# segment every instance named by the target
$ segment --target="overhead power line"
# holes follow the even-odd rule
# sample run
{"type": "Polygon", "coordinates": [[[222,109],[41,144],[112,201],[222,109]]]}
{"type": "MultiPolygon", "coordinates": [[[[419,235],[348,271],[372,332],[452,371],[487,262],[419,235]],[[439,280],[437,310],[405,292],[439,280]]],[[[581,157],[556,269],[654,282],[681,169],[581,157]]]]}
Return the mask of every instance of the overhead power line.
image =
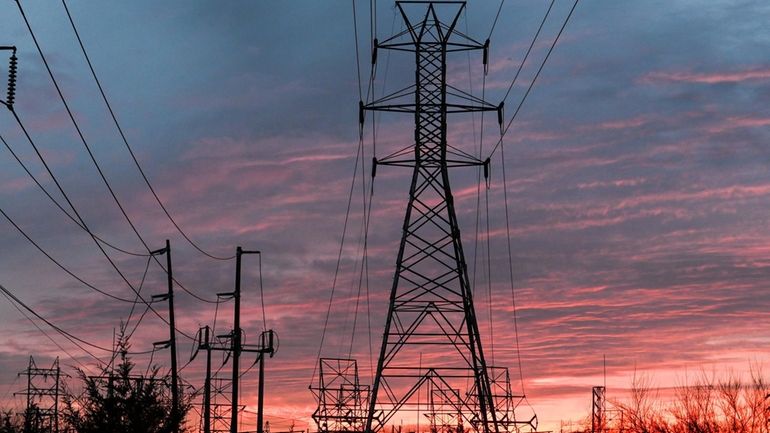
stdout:
{"type": "Polygon", "coordinates": [[[120,136],[134,163],[159,206],[176,229],[184,238],[188,242],[198,251],[208,257],[217,260],[230,260],[235,258],[235,255],[229,256],[218,256],[208,252],[196,243],[180,226],[172,216],[163,202],[160,198],[141,165],[133,149],[129,143],[122,127],[109,100],[88,54],[65,0],[61,0],[70,23],[89,68],[90,72],[96,83],[103,100],[118,131],[120,136]]]}
{"type": "MultiPolygon", "coordinates": [[[[55,339],[35,322],[31,317],[4,292],[0,292],[17,311],[26,319],[41,333],[49,340],[58,348],[63,352],[71,359],[85,370],[89,370],[87,366],[84,364],[67,350],[59,344],[59,342],[55,339]]],[[[102,362],[98,357],[93,357],[98,362],[102,362]]],[[[89,351],[80,349],[87,353],[89,351]]]]}
{"type": "Polygon", "coordinates": [[[362,157],[361,155],[363,144],[361,139],[359,139],[352,178],[348,196],[346,209],[340,243],[337,256],[334,275],[332,282],[330,294],[322,332],[311,378],[310,383],[312,385],[318,371],[318,366],[322,353],[330,319],[342,261],[342,257],[350,219],[353,195],[355,190],[359,161],[362,157]]]}
{"type": "Polygon", "coordinates": [[[488,39],[490,39],[493,33],[500,16],[505,0],[501,0],[500,4],[497,11],[491,28],[488,37],[488,39]]]}
{"type": "MultiPolygon", "coordinates": [[[[29,134],[26,128],[15,111],[11,111],[13,115],[25,136],[37,155],[47,172],[54,182],[62,195],[72,209],[75,215],[83,226],[87,229],[87,225],[85,221],[77,210],[67,194],[43,157],[37,146],[29,134]]],[[[169,324],[166,318],[164,317],[153,308],[150,303],[145,300],[127,278],[117,265],[114,260],[92,234],[90,230],[85,230],[90,234],[92,239],[97,247],[120,277],[126,284],[149,309],[165,323],[169,324]]],[[[190,335],[181,331],[176,330],[182,335],[191,340],[194,340],[190,335]]]]}
{"type": "MultiPolygon", "coordinates": [[[[153,251],[148,245],[127,213],[123,205],[118,198],[112,186],[108,180],[101,166],[98,162],[76,119],[66,100],[32,28],[20,2],[16,0],[17,6],[49,76],[64,107],[76,131],[100,177],[123,216],[148,253],[153,251]]],[[[48,172],[53,178],[53,174],[41,154],[38,150],[13,107],[9,107],[19,125],[32,145],[48,172]]],[[[122,278],[136,294],[135,289],[123,274],[96,239],[94,238],[95,243],[122,278]]],[[[58,181],[55,181],[57,186],[80,221],[86,226],[73,204],[66,196],[63,189],[58,181]]],[[[209,303],[216,303],[201,297],[180,284],[180,288],[198,300],[209,303]]],[[[164,272],[168,272],[158,259],[153,256],[158,265],[164,272]]],[[[191,339],[187,334],[181,333],[191,339]]]]}
{"type": "Polygon", "coordinates": [[[0,207],[0,214],[23,236],[36,248],[52,262],[66,273],[85,286],[103,295],[115,300],[128,303],[132,303],[135,301],[117,296],[98,288],[81,278],[65,266],[44,249],[34,240],[0,207]]]}
{"type": "MultiPolygon", "coordinates": [[[[0,291],[6,298],[10,300],[12,304],[16,304],[43,322],[58,333],[74,344],[79,348],[98,361],[102,363],[101,359],[96,356],[83,346],[109,353],[113,353],[117,350],[92,343],[73,334],[56,325],[22,301],[12,292],[0,283],[0,291]]],[[[125,352],[129,355],[141,355],[150,353],[149,349],[148,351],[130,352],[125,352]]]]}
{"type": "Polygon", "coordinates": [[[580,0],[575,0],[568,14],[557,35],[554,39],[536,73],[529,85],[525,93],[517,107],[513,115],[503,130],[501,136],[490,153],[489,157],[491,158],[502,142],[503,138],[510,128],[513,122],[516,118],[532,89],[563,32],[580,0]]]}
{"type": "Polygon", "coordinates": [[[353,23],[354,29],[354,36],[356,59],[356,67],[358,87],[359,100],[363,100],[362,82],[361,77],[360,59],[359,48],[358,33],[357,14],[356,9],[355,0],[352,0],[353,23]]]}
{"type": "Polygon", "coordinates": [[[88,228],[83,225],[65,209],[57,199],[53,197],[49,191],[42,184],[8,143],[2,135],[0,135],[0,140],[17,162],[36,185],[61,212],[80,228],[86,231],[104,245],[124,254],[141,257],[149,257],[150,253],[143,253],[133,252],[117,246],[107,241],[103,238],[90,231],[88,228]]]}
{"type": "MultiPolygon", "coordinates": [[[[99,288],[88,282],[65,266],[44,249],[34,240],[0,207],[0,214],[23,236],[37,249],[59,268],[76,280],[88,288],[112,299],[119,301],[133,304],[132,309],[132,313],[136,304],[141,301],[144,302],[147,307],[139,319],[130,333],[129,338],[133,335],[149,309],[155,311],[151,306],[151,304],[144,301],[140,294],[146,276],[147,268],[142,278],[142,282],[136,294],[136,299],[132,300],[116,296],[99,288]]],[[[132,354],[142,354],[146,352],[135,352],[132,354]]],[[[163,320],[166,321],[162,316],[158,316],[163,320]]],[[[182,335],[186,335],[177,329],[182,335]]]]}
{"type": "MultiPolygon", "coordinates": [[[[124,254],[141,257],[153,257],[149,252],[145,253],[133,252],[117,246],[101,237],[95,233],[82,221],[80,221],[74,206],[65,193],[43,159],[41,154],[37,150],[36,145],[27,133],[27,138],[35,149],[39,158],[50,176],[67,202],[76,214],[77,218],[67,211],[59,201],[45,188],[40,181],[31,171],[2,135],[0,135],[0,140],[21,167],[37,186],[56,207],[75,224],[81,229],[91,236],[95,241],[124,254]]],[[[173,281],[181,288],[193,297],[203,302],[214,303],[199,296],[185,287],[181,282],[174,278],[173,281]]],[[[15,118],[26,135],[26,128],[18,117],[17,113],[13,112],[15,118]]],[[[163,265],[158,265],[164,270],[163,265]]],[[[157,257],[155,259],[157,264],[157,257]]]]}
{"type": "Polygon", "coordinates": [[[551,0],[550,4],[525,54],[522,59],[510,85],[509,86],[503,99],[503,101],[507,100],[507,99],[519,76],[536,42],[553,7],[555,0],[551,0]]]}
{"type": "Polygon", "coordinates": [[[100,359],[79,344],[87,346],[94,349],[112,353],[113,350],[94,344],[82,339],[54,324],[33,309],[27,305],[1,284],[0,285],[0,290],[9,298],[14,302],[43,322],[60,334],[75,344],[81,349],[96,359],[100,359]]]}

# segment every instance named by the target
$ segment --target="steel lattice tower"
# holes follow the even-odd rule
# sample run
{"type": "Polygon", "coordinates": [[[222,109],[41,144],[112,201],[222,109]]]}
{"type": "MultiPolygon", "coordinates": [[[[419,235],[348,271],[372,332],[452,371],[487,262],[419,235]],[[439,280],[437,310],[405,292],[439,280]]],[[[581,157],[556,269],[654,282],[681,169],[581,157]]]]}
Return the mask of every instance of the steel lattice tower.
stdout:
{"type": "Polygon", "coordinates": [[[60,398],[63,394],[61,381],[62,375],[57,356],[51,368],[41,368],[37,366],[32,356],[30,356],[28,368],[19,374],[27,377],[27,386],[25,391],[14,394],[26,396],[26,408],[24,414],[24,432],[35,432],[58,433],[60,420],[59,411],[60,398]]]}
{"type": "Polygon", "coordinates": [[[481,43],[457,31],[456,26],[466,2],[437,1],[433,2],[401,1],[395,3],[407,29],[383,41],[374,40],[374,50],[386,49],[413,53],[416,64],[415,83],[369,104],[362,104],[362,110],[403,112],[414,114],[414,145],[404,151],[375,162],[376,165],[391,165],[413,168],[411,183],[383,338],[375,377],[370,396],[365,432],[381,432],[387,424],[406,417],[419,425],[420,419],[427,421],[435,404],[431,390],[441,390],[442,413],[459,415],[458,431],[468,428],[480,432],[499,432],[507,429],[499,421],[487,366],[483,353],[449,177],[449,167],[488,165],[484,162],[447,143],[447,114],[480,111],[501,111],[500,107],[485,102],[447,83],[447,55],[454,52],[482,50],[486,63],[488,42],[481,43]]]}

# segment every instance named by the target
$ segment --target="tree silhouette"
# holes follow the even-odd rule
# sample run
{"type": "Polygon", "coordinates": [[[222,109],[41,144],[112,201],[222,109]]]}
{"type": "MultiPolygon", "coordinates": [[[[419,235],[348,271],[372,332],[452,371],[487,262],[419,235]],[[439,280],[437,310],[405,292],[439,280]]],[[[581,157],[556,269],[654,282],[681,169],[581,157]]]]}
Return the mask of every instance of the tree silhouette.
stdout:
{"type": "Polygon", "coordinates": [[[22,427],[20,422],[18,418],[13,415],[12,411],[9,410],[5,410],[0,413],[0,433],[22,433],[22,427]]]}
{"type": "Polygon", "coordinates": [[[120,355],[120,361],[115,367],[106,371],[104,375],[96,377],[86,375],[81,369],[77,370],[84,389],[80,397],[67,396],[64,400],[63,416],[65,423],[76,433],[160,433],[185,432],[184,419],[190,407],[189,398],[181,398],[179,413],[173,414],[171,399],[169,395],[167,381],[158,377],[158,367],[153,366],[147,375],[132,375],[135,365],[128,356],[127,344],[122,337],[118,344],[120,355]]]}

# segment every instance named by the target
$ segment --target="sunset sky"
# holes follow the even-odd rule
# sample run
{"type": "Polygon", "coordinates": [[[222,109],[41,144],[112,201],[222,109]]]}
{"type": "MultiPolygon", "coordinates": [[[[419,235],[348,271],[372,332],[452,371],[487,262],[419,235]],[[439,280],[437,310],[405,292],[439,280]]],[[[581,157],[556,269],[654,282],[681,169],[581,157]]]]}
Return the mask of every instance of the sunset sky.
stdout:
{"type": "MultiPolygon", "coordinates": [[[[505,160],[499,150],[492,157],[489,202],[492,297],[487,296],[485,226],[476,244],[477,188],[475,168],[453,169],[452,180],[467,259],[476,281],[476,304],[483,341],[495,364],[510,367],[515,389],[521,389],[508,271],[502,169],[506,169],[523,388],[544,429],[558,429],[560,421],[589,415],[591,386],[604,383],[602,358],[606,354],[608,395],[620,398],[636,373],[646,375],[658,386],[680,385],[704,371],[741,374],[767,363],[770,338],[770,170],[770,3],[765,1],[581,0],[504,142],[505,160]]],[[[233,255],[236,246],[261,250],[267,327],[280,334],[280,351],[267,363],[267,418],[283,429],[291,418],[303,429],[316,405],[308,390],[326,317],[358,146],[358,85],[351,1],[279,1],[237,2],[172,1],[90,2],[72,0],[67,3],[100,79],[140,163],[174,218],[192,239],[216,255],[233,255]]],[[[29,0],[22,4],[64,94],[117,195],[153,250],[171,240],[176,278],[206,300],[232,289],[235,264],[202,256],[176,231],[152,197],[124,146],[98,92],[60,2],[29,0]]],[[[143,249],[104,186],[61,103],[14,2],[0,5],[0,45],[17,45],[19,61],[16,111],[82,216],[97,235],[132,252],[143,249]]],[[[360,308],[355,332],[351,326],[359,275],[363,215],[361,173],[359,166],[323,356],[345,355],[352,336],[364,383],[371,383],[368,321],[375,347],[379,347],[408,190],[408,170],[392,167],[377,168],[368,240],[370,317],[360,308]]],[[[0,218],[0,283],[54,324],[92,343],[110,347],[114,331],[132,308],[90,290],[53,264],[4,219],[0,218]]],[[[40,191],[4,147],[0,151],[0,207],[45,250],[87,282],[116,296],[133,299],[133,295],[86,233],[64,216],[40,191]]],[[[41,366],[59,356],[70,375],[76,361],[54,345],[4,299],[0,300],[0,404],[20,406],[23,380],[17,377],[31,353],[41,366]]],[[[544,0],[506,1],[493,33],[485,99],[500,103],[550,2],[544,0]]],[[[572,6],[571,0],[557,0],[505,107],[509,119],[572,6]]],[[[495,116],[451,116],[449,143],[475,154],[484,127],[483,153],[487,156],[498,135],[495,116]]],[[[244,323],[248,344],[263,330],[257,256],[244,257],[244,323]]],[[[0,133],[59,201],[60,196],[9,111],[0,109],[0,133]]],[[[380,53],[374,94],[407,86],[414,77],[412,57],[380,53]]],[[[377,157],[411,144],[413,119],[406,114],[378,117],[377,157]]],[[[176,289],[177,328],[191,334],[214,319],[215,307],[176,289]]],[[[480,96],[483,82],[480,54],[450,56],[449,81],[480,96]]],[[[470,1],[458,27],[482,42],[488,36],[499,1],[470,1]]],[[[370,2],[356,0],[362,80],[369,78],[370,2]]],[[[134,351],[147,351],[168,329],[149,313],[131,341],[134,351]]],[[[383,39],[401,27],[391,1],[377,1],[377,37],[383,39]]],[[[148,260],[107,250],[132,283],[139,285],[148,260]]],[[[151,263],[142,292],[148,295],[165,291],[165,274],[151,263]]],[[[201,356],[182,372],[185,379],[198,387],[202,382],[204,364],[201,356]]],[[[61,347],[93,370],[96,361],[59,337],[61,347]]],[[[243,400],[254,408],[257,376],[245,377],[243,400]]],[[[219,306],[217,329],[231,327],[231,304],[219,306]]],[[[179,337],[180,364],[188,363],[192,341],[179,337]]],[[[373,147],[368,137],[363,148],[367,183],[373,147]]],[[[0,52],[0,84],[7,80],[6,52],[0,52]]],[[[158,352],[153,359],[166,370],[168,353],[158,352]]],[[[144,369],[148,356],[134,358],[144,369]]],[[[485,217],[483,186],[480,215],[485,217]]]]}

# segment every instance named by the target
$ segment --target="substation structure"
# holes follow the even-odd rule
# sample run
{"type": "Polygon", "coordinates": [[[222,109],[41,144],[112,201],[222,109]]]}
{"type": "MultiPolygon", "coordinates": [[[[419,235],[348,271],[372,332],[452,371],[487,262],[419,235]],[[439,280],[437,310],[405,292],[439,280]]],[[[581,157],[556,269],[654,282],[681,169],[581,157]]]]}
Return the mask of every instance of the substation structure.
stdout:
{"type": "Polygon", "coordinates": [[[14,394],[25,396],[26,404],[24,413],[20,414],[24,422],[24,432],[56,433],[60,432],[60,404],[63,393],[61,380],[63,377],[57,356],[50,368],[41,368],[36,365],[34,358],[30,355],[28,368],[21,372],[19,376],[25,376],[27,380],[26,390],[14,394]]]}
{"type": "Polygon", "coordinates": [[[625,419],[623,411],[613,403],[607,400],[607,391],[606,384],[602,386],[596,386],[592,387],[592,392],[591,433],[621,433],[623,428],[611,427],[618,425],[625,426],[625,419]]]}
{"type": "Polygon", "coordinates": [[[515,411],[524,396],[512,393],[508,369],[488,365],[483,351],[449,177],[449,168],[483,166],[486,175],[489,163],[447,143],[448,114],[494,111],[502,124],[502,105],[493,105],[447,83],[447,60],[452,53],[481,52],[486,67],[489,41],[479,42],[457,30],[457,24],[465,8],[465,2],[396,1],[396,9],[404,22],[404,30],[382,41],[374,40],[372,62],[376,62],[378,49],[410,53],[415,61],[415,82],[395,92],[369,103],[361,103],[360,119],[363,123],[367,111],[407,113],[414,116],[414,144],[401,151],[373,162],[373,173],[377,165],[412,168],[411,182],[386,319],[373,385],[360,384],[356,360],[320,358],[318,385],[311,387],[319,404],[313,416],[321,433],[356,432],[375,433],[386,429],[442,433],[535,431],[537,419],[518,420],[515,411]]]}

